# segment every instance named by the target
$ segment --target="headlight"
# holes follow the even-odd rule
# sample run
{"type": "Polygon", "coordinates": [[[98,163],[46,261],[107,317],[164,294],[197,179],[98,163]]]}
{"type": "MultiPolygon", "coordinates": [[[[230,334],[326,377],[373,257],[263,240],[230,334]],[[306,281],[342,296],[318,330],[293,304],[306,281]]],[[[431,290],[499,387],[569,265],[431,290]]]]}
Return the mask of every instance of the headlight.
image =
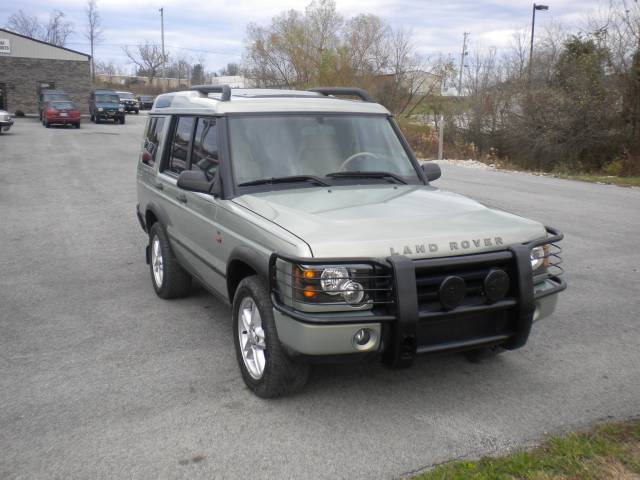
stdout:
{"type": "Polygon", "coordinates": [[[540,268],[548,266],[549,250],[549,244],[541,246],[535,247],[531,250],[530,256],[532,269],[533,273],[540,268]]]}
{"type": "Polygon", "coordinates": [[[294,299],[322,304],[323,303],[345,303],[352,306],[365,306],[370,299],[365,293],[363,283],[368,285],[372,272],[372,268],[366,265],[332,266],[321,266],[297,265],[293,272],[294,299]]]}
{"type": "Polygon", "coordinates": [[[323,290],[330,295],[338,295],[343,288],[344,284],[350,279],[348,270],[344,267],[340,266],[332,267],[324,269],[320,275],[320,284],[323,290]]]}
{"type": "Polygon", "coordinates": [[[367,310],[378,304],[389,303],[392,299],[391,276],[383,267],[366,264],[319,265],[299,264],[294,264],[279,258],[276,262],[276,275],[278,295],[283,303],[300,311],[319,312],[360,310],[367,310]]]}
{"type": "Polygon", "coordinates": [[[100,107],[98,109],[99,112],[102,112],[104,109],[100,107]]]}
{"type": "Polygon", "coordinates": [[[124,110],[125,109],[121,107],[120,109],[119,107],[119,112],[123,112],[124,110]]]}

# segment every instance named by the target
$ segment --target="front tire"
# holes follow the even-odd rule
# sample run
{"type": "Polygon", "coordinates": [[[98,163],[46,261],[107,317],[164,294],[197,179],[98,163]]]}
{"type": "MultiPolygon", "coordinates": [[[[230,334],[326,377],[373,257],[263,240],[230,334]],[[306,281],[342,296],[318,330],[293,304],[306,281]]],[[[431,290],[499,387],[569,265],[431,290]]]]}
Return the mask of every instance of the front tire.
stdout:
{"type": "Polygon", "coordinates": [[[288,356],[278,337],[273,314],[273,308],[266,285],[256,276],[250,276],[242,280],[238,286],[233,300],[233,333],[237,359],[244,382],[260,398],[273,398],[297,392],[303,388],[309,376],[310,368],[308,364],[298,361],[288,356]]]}
{"type": "Polygon", "coordinates": [[[149,260],[150,272],[152,284],[156,293],[160,298],[167,299],[183,297],[189,293],[191,285],[191,276],[181,267],[171,249],[166,232],[160,223],[156,222],[151,228],[149,234],[149,241],[150,251],[149,260]]]}

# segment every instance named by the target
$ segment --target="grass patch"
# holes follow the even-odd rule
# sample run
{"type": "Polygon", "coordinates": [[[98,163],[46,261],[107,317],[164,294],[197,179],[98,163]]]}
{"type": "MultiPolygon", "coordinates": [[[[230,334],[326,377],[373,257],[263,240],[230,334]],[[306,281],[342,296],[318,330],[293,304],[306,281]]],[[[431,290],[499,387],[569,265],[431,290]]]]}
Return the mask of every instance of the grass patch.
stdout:
{"type": "Polygon", "coordinates": [[[563,436],[550,438],[541,446],[529,451],[520,451],[504,457],[494,458],[486,458],[476,461],[462,461],[446,464],[413,478],[417,480],[513,480],[519,479],[538,480],[603,480],[608,479],[631,480],[640,478],[640,420],[601,425],[588,432],[574,433],[563,436]]]}
{"type": "Polygon", "coordinates": [[[560,174],[556,177],[565,179],[582,181],[594,183],[612,184],[622,186],[640,186],[640,177],[636,176],[632,177],[608,176],[600,175],[570,175],[560,174]]]}

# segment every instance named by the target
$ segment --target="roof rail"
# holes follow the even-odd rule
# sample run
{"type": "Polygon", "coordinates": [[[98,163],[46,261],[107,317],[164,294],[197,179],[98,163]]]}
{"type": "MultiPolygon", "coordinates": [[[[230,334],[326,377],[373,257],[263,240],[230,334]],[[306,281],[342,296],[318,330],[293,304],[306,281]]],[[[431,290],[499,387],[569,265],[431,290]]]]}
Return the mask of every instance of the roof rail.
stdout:
{"type": "Polygon", "coordinates": [[[333,95],[347,95],[360,97],[359,98],[364,101],[367,102],[375,103],[374,99],[368,92],[363,89],[352,87],[320,87],[316,88],[312,88],[307,90],[313,92],[322,94],[326,96],[333,95]]]}
{"type": "Polygon", "coordinates": [[[220,101],[229,101],[231,97],[231,88],[226,84],[217,86],[211,85],[202,85],[192,86],[189,90],[197,91],[202,94],[207,95],[210,93],[221,93],[220,101]]]}

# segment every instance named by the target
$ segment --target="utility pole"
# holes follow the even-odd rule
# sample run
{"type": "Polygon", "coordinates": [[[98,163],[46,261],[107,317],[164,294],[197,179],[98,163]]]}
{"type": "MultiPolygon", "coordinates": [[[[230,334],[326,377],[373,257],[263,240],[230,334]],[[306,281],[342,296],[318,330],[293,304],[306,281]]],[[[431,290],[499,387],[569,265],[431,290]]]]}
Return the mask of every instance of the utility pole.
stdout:
{"type": "Polygon", "coordinates": [[[459,73],[458,92],[458,96],[462,96],[462,87],[463,71],[464,67],[465,57],[468,53],[466,49],[467,49],[467,40],[470,33],[468,32],[464,32],[460,66],[459,73]]]}
{"type": "Polygon", "coordinates": [[[438,144],[438,159],[441,160],[443,159],[443,153],[444,131],[444,115],[441,113],[439,117],[439,121],[438,144]]]}
{"type": "Polygon", "coordinates": [[[533,49],[534,45],[534,41],[535,19],[537,10],[544,11],[548,10],[550,8],[546,5],[536,5],[535,3],[533,4],[532,17],[531,37],[530,42],[530,53],[528,73],[528,83],[531,84],[532,74],[533,49]]]}
{"type": "MultiPolygon", "coordinates": [[[[458,97],[462,97],[462,84],[463,72],[465,57],[467,54],[466,48],[467,46],[467,39],[470,34],[469,32],[464,32],[463,38],[463,42],[459,75],[459,79],[457,88],[458,92],[458,97]]],[[[442,160],[443,158],[444,128],[445,124],[444,114],[441,113],[438,122],[439,126],[438,133],[438,159],[442,160]]]]}
{"type": "Polygon", "coordinates": [[[162,65],[161,74],[162,78],[161,82],[161,86],[163,93],[165,90],[165,66],[166,58],[165,54],[164,33],[164,26],[163,7],[159,9],[161,16],[161,37],[162,59],[162,65]]]}

